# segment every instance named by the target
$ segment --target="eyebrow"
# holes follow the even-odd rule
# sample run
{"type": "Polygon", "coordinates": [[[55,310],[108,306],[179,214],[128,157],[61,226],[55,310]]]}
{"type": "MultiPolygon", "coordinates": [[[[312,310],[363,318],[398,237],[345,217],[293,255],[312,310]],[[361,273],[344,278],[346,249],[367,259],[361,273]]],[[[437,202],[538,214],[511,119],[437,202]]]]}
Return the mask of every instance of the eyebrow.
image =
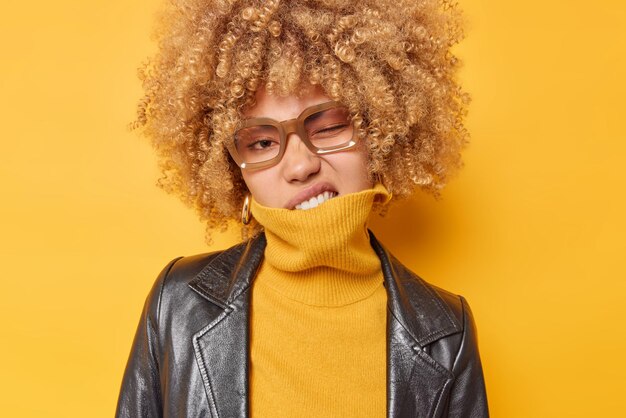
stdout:
{"type": "MultiPolygon", "coordinates": [[[[276,122],[281,123],[283,123],[290,120],[294,120],[298,119],[309,109],[323,104],[336,102],[332,100],[328,100],[330,101],[319,103],[315,105],[308,106],[304,109],[294,118],[292,118],[280,121],[271,117],[265,116],[256,116],[246,117],[242,119],[242,121],[246,121],[256,119],[269,119],[276,122]]],[[[340,103],[339,106],[341,106],[340,103]]]]}
{"type": "Polygon", "coordinates": [[[259,116],[247,117],[241,120],[243,121],[247,121],[257,119],[267,119],[271,120],[275,122],[281,123],[285,122],[289,120],[293,120],[297,119],[302,113],[297,117],[280,121],[271,117],[267,116],[259,116]]]}
{"type": "Polygon", "coordinates": [[[248,127],[245,129],[250,130],[255,130],[253,131],[262,130],[270,130],[275,129],[275,127],[271,125],[252,125],[248,127]]]}

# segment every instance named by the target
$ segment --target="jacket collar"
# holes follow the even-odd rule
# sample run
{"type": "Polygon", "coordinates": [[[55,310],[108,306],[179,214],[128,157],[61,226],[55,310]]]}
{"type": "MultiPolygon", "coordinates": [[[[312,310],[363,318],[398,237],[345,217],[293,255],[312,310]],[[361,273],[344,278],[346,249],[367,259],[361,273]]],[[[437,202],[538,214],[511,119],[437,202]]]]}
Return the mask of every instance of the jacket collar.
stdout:
{"type": "MultiPolygon", "coordinates": [[[[247,292],[261,264],[266,243],[265,235],[262,233],[252,239],[219,253],[188,283],[191,289],[212,303],[222,308],[221,313],[201,330],[193,336],[195,353],[214,416],[248,416],[248,368],[250,292],[247,292]],[[216,382],[230,382],[226,386],[216,382]]],[[[429,417],[437,413],[433,408],[436,400],[450,387],[452,380],[451,374],[426,354],[422,347],[436,340],[461,331],[461,325],[441,298],[417,276],[405,267],[380,244],[370,230],[370,244],[380,258],[388,300],[387,338],[388,342],[388,417],[408,416],[416,410],[430,410],[429,417]],[[406,390],[410,385],[414,391],[406,390]]]]}
{"type": "Polygon", "coordinates": [[[225,250],[212,259],[188,284],[191,288],[205,298],[223,308],[227,307],[249,287],[262,261],[266,242],[265,235],[261,233],[250,240],[225,250]]]}
{"type": "Polygon", "coordinates": [[[461,325],[447,306],[435,292],[420,278],[403,265],[381,245],[370,230],[370,243],[381,260],[381,265],[388,294],[388,302],[391,312],[418,344],[421,347],[445,336],[461,331],[461,325]]]}

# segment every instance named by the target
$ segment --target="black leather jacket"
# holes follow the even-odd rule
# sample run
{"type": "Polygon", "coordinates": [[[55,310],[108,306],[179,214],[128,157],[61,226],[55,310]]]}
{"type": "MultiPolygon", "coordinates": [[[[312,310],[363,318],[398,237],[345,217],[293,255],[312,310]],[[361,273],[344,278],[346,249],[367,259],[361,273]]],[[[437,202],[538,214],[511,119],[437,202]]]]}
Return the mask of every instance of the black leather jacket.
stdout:
{"type": "MultiPolygon", "coordinates": [[[[116,413],[116,417],[248,417],[248,362],[249,342],[248,333],[251,283],[262,260],[266,242],[264,234],[223,251],[172,260],[161,272],[146,300],[124,375],[116,413]]],[[[426,283],[389,254],[370,231],[371,244],[380,259],[388,296],[387,337],[387,417],[487,417],[488,413],[484,381],[471,311],[463,298],[426,283]]]]}

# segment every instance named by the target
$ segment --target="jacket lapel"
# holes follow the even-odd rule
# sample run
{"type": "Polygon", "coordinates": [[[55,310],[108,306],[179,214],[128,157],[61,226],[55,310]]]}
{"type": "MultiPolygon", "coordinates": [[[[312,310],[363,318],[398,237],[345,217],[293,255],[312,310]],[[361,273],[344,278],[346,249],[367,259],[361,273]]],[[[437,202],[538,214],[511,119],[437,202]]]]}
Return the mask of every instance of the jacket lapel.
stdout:
{"type": "MultiPolygon", "coordinates": [[[[415,417],[417,411],[425,411],[418,416],[434,417],[439,415],[444,406],[441,401],[445,399],[453,381],[453,376],[426,353],[424,346],[436,340],[461,331],[461,326],[440,298],[418,277],[406,268],[385,249],[369,230],[371,244],[380,259],[388,298],[387,331],[387,414],[388,418],[415,417]]],[[[194,291],[220,308],[219,313],[202,329],[193,335],[193,346],[213,416],[224,417],[247,417],[249,412],[248,396],[249,392],[248,372],[250,292],[251,284],[262,261],[266,242],[265,237],[263,232],[251,240],[224,251],[210,261],[188,284],[194,291]]]]}
{"type": "Polygon", "coordinates": [[[248,398],[248,363],[249,341],[248,335],[250,303],[250,284],[262,259],[265,246],[265,236],[261,235],[246,243],[232,248],[223,252],[212,260],[189,284],[191,288],[205,298],[223,309],[207,325],[193,336],[193,347],[213,417],[247,417],[249,409],[248,398]]]}
{"type": "Polygon", "coordinates": [[[397,417],[435,417],[440,415],[453,380],[451,373],[432,359],[423,348],[428,344],[438,339],[461,331],[461,326],[452,313],[442,301],[439,296],[418,277],[404,266],[381,245],[370,230],[370,242],[380,259],[388,295],[387,336],[387,412],[388,418],[397,417]]]}

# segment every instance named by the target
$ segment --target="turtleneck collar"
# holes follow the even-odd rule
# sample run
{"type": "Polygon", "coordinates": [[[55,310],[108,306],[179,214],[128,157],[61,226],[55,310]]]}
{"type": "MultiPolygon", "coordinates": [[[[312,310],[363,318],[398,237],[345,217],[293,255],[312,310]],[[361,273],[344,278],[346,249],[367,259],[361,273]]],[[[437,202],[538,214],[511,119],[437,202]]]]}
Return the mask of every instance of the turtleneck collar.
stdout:
{"type": "Polygon", "coordinates": [[[256,280],[291,299],[306,304],[320,306],[341,306],[361,300],[372,294],[383,282],[379,259],[370,245],[367,223],[375,198],[387,202],[391,195],[379,182],[373,188],[332,198],[317,207],[306,210],[294,210],[266,207],[251,199],[251,213],[264,228],[267,241],[264,261],[256,280]]]}

